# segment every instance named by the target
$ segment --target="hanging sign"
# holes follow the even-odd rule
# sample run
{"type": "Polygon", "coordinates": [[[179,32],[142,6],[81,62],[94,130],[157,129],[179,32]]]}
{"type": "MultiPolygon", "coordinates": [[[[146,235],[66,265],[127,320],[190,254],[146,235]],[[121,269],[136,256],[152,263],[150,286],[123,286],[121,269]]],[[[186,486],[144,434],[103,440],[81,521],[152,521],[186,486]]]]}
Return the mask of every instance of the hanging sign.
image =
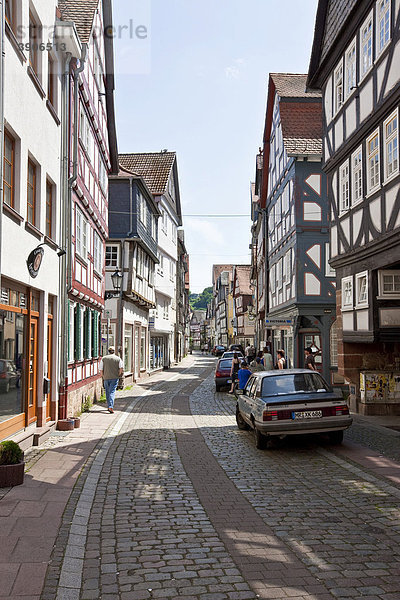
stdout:
{"type": "Polygon", "coordinates": [[[27,265],[29,273],[32,278],[36,278],[38,274],[42,261],[44,253],[44,249],[39,246],[32,251],[28,257],[27,261],[27,265]]]}

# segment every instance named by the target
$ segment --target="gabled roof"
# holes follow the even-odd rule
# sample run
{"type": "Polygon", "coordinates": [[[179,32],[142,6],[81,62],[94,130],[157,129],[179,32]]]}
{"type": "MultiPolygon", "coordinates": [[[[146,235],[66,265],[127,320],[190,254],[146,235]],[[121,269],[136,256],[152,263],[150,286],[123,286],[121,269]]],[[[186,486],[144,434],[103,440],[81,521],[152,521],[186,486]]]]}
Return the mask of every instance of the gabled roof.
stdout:
{"type": "Polygon", "coordinates": [[[144,177],[150,190],[155,195],[163,195],[167,190],[168,184],[176,158],[176,152],[159,152],[157,153],[142,153],[120,154],[119,157],[120,164],[125,168],[139,174],[144,177]]]}
{"type": "MultiPolygon", "coordinates": [[[[348,20],[353,12],[359,9],[361,3],[357,0],[319,0],[317,11],[314,33],[314,38],[310,62],[307,84],[310,88],[318,89],[322,86],[317,82],[315,78],[323,62],[329,57],[337,39],[341,39],[346,40],[347,36],[343,34],[348,20]]],[[[364,10],[369,8],[364,2],[362,8],[364,10]]],[[[349,36],[352,31],[348,31],[349,36]]]]}
{"type": "Polygon", "coordinates": [[[318,92],[307,92],[306,89],[307,74],[271,73],[270,78],[274,84],[276,92],[281,98],[316,98],[322,95],[318,92]]]}
{"type": "Polygon", "coordinates": [[[252,290],[250,284],[250,278],[252,269],[251,265],[236,265],[234,271],[234,279],[235,293],[238,295],[252,295],[252,290]]]}
{"type": "Polygon", "coordinates": [[[62,20],[74,22],[80,39],[82,43],[88,43],[89,41],[93,26],[94,19],[100,0],[58,0],[58,7],[61,13],[62,20]]]}
{"type": "MultiPolygon", "coordinates": [[[[231,264],[227,265],[228,264],[219,264],[217,265],[213,265],[213,273],[212,281],[213,285],[215,284],[217,280],[221,273],[225,271],[229,271],[231,275],[232,271],[232,270],[235,265],[231,264]]],[[[231,276],[230,274],[230,278],[231,280],[231,276]]]]}

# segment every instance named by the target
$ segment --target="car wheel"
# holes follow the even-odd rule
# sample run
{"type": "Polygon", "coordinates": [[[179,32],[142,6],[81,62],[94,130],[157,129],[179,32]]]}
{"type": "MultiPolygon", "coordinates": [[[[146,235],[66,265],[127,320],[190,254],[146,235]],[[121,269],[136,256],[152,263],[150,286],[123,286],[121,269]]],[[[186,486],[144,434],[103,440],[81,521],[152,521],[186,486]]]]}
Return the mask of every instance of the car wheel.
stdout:
{"type": "Polygon", "coordinates": [[[329,433],[329,437],[331,444],[338,445],[342,443],[343,441],[344,434],[343,430],[341,431],[334,431],[329,433]]]}
{"type": "Polygon", "coordinates": [[[256,448],[261,450],[266,448],[267,444],[267,437],[260,432],[254,425],[253,433],[254,435],[255,444],[256,448]]]}
{"type": "Polygon", "coordinates": [[[238,405],[236,408],[236,422],[239,430],[248,430],[249,428],[248,424],[246,422],[243,418],[239,410],[238,405]]]}

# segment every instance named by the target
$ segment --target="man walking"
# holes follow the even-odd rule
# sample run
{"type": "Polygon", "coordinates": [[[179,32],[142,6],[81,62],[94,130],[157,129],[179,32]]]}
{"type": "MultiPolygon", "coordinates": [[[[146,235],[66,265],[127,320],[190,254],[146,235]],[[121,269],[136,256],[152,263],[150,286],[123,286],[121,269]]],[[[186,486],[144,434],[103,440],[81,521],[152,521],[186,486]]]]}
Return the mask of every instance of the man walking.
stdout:
{"type": "Polygon", "coordinates": [[[311,347],[307,347],[306,349],[305,347],[305,368],[315,371],[317,370],[316,367],[314,355],[311,347]]]}
{"type": "Polygon", "coordinates": [[[115,395],[118,384],[119,378],[124,372],[123,363],[120,357],[115,354],[115,348],[111,345],[108,349],[109,354],[103,357],[100,362],[99,371],[103,378],[104,385],[108,409],[109,413],[114,413],[113,409],[114,405],[115,395]]]}

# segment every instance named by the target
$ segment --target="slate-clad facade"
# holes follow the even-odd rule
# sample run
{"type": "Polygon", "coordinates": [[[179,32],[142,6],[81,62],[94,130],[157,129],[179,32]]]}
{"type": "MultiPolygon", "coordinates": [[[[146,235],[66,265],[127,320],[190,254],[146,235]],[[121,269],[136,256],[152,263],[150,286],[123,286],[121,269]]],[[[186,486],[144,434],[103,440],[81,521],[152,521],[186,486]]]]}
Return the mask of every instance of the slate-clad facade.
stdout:
{"type": "Polygon", "coordinates": [[[314,41],[308,79],[308,89],[323,90],[324,169],[327,175],[331,215],[330,240],[330,263],[337,275],[338,354],[339,370],[350,385],[352,408],[366,414],[400,414],[400,186],[399,159],[400,47],[400,2],[396,0],[357,2],[319,2],[314,41]]]}
{"type": "Polygon", "coordinates": [[[270,74],[263,152],[263,169],[260,204],[266,207],[266,232],[267,298],[266,322],[267,338],[274,354],[280,349],[284,350],[289,365],[293,367],[304,367],[304,347],[313,346],[318,368],[333,383],[338,383],[331,355],[332,328],[335,318],[335,278],[327,262],[329,217],[326,187],[326,178],[321,169],[322,147],[321,96],[317,93],[305,92],[306,75],[270,74]]]}
{"type": "Polygon", "coordinates": [[[147,374],[150,368],[149,312],[155,308],[155,268],[158,263],[157,252],[157,223],[160,213],[151,193],[143,179],[121,167],[118,177],[113,175],[109,180],[109,238],[106,244],[106,308],[102,324],[102,351],[104,355],[109,345],[115,346],[124,363],[124,375],[125,383],[136,381],[147,374]],[[121,293],[115,297],[107,297],[113,295],[112,275],[117,269],[122,276],[121,293]]]}

